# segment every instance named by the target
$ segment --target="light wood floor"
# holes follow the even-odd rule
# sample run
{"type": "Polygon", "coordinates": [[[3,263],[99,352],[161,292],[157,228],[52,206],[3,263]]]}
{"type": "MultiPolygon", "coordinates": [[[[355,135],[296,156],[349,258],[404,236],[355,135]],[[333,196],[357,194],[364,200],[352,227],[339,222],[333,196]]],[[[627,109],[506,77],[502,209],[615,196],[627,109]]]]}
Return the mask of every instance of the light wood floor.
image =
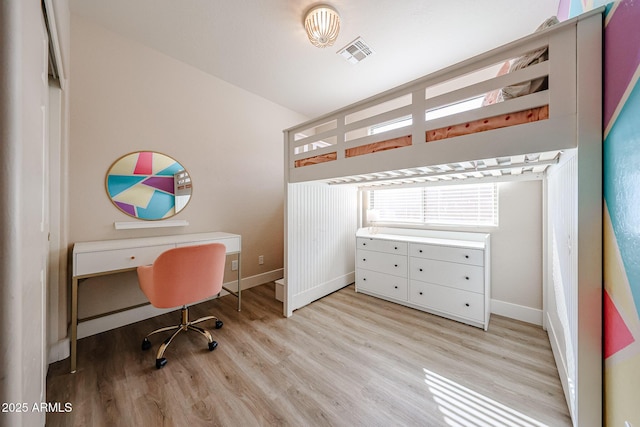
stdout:
{"type": "Polygon", "coordinates": [[[235,311],[236,299],[229,295],[192,308],[192,318],[212,312],[226,322],[222,330],[211,330],[220,346],[211,353],[199,333],[180,334],[165,353],[169,362],[161,371],[154,368],[158,337],[151,351],[141,352],[141,338],[155,328],[179,322],[179,311],[80,340],[78,346],[78,373],[69,375],[69,359],[50,366],[47,384],[47,402],[70,402],[74,409],[68,414],[47,414],[47,426],[248,426],[271,425],[294,426],[567,426],[571,424],[547,337],[539,327],[493,315],[488,332],[361,294],[356,294],[352,285],[294,312],[290,319],[283,318],[281,304],[274,299],[274,283],[243,291],[243,312],[235,311]]]}

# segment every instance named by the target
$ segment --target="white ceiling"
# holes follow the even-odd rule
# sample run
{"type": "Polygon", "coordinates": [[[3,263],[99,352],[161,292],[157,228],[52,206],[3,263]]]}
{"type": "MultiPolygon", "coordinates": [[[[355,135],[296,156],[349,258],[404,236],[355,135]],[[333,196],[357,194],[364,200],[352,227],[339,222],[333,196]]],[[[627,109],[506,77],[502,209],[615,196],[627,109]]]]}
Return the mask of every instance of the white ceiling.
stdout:
{"type": "Polygon", "coordinates": [[[310,0],[70,0],[71,12],[93,20],[106,28],[157,50],[237,86],[311,118],[329,112],[432,72],[531,33],[544,20],[557,12],[559,0],[334,0],[326,1],[339,11],[342,21],[341,32],[334,47],[322,49],[312,46],[306,38],[302,23],[304,12],[317,3],[310,0]],[[359,64],[350,64],[335,52],[359,36],[376,52],[359,64]]]}

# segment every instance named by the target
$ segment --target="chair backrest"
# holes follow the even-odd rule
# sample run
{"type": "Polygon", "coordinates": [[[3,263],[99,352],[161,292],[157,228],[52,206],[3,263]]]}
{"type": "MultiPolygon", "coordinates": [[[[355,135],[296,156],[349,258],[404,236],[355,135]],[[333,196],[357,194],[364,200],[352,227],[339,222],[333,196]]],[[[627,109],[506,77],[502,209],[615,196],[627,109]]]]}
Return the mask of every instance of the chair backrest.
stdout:
{"type": "Polygon", "coordinates": [[[151,266],[142,266],[137,269],[140,287],[154,307],[169,308],[190,304],[218,294],[222,288],[226,255],[225,245],[218,243],[180,247],[168,250],[159,255],[151,266]]]}

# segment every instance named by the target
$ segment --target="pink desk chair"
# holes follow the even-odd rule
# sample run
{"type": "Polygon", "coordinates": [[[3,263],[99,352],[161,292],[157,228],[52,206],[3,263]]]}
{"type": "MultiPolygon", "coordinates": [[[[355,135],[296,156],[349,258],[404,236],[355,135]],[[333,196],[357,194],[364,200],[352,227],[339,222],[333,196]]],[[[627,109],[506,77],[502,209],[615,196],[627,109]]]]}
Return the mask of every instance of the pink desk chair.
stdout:
{"type": "Polygon", "coordinates": [[[213,340],[210,332],[194,325],[207,320],[215,319],[215,329],[223,327],[223,322],[214,316],[206,316],[190,322],[187,306],[218,294],[222,289],[226,252],[225,245],[218,243],[194,246],[180,247],[168,250],[159,255],[152,265],[138,267],[137,271],[140,287],[153,306],[160,308],[170,308],[182,306],[181,312],[182,318],[180,325],[166,327],[158,329],[148,334],[142,342],[142,350],[148,350],[151,346],[148,336],[165,331],[176,330],[172,335],[163,342],[158,350],[156,360],[156,367],[159,369],[166,365],[167,361],[163,356],[166,349],[174,338],[182,331],[192,330],[201,333],[208,341],[208,350],[213,351],[217,346],[217,342],[213,340]]]}

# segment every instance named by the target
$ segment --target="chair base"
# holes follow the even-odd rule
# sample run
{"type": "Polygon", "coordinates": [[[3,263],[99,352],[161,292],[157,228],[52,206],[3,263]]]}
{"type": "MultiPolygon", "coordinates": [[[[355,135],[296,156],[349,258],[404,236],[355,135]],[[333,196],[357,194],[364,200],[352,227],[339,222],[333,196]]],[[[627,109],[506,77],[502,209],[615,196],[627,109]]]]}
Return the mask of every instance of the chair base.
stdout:
{"type": "Polygon", "coordinates": [[[183,331],[194,331],[199,333],[207,339],[209,351],[212,351],[217,347],[218,343],[214,341],[209,331],[193,325],[209,320],[215,319],[215,329],[219,329],[223,326],[223,322],[214,316],[205,316],[193,321],[189,321],[189,316],[188,307],[183,306],[181,310],[181,316],[182,320],[180,325],[165,327],[155,330],[150,333],[143,339],[141,347],[145,351],[151,348],[151,343],[148,338],[152,335],[167,331],[176,331],[162,343],[159,348],[156,357],[156,368],[160,369],[167,364],[167,360],[163,355],[169,345],[178,334],[183,331]]]}

